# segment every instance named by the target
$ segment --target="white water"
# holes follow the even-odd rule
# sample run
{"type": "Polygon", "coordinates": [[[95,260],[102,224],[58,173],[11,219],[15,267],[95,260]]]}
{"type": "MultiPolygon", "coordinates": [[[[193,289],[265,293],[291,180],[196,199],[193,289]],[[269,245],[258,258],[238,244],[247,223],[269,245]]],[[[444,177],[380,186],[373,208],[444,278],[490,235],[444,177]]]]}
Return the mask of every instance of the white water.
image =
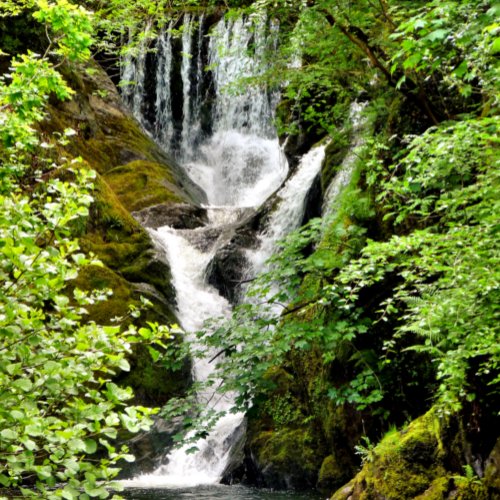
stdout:
{"type": "MultiPolygon", "coordinates": [[[[213,112],[212,135],[204,140],[195,151],[188,143],[183,149],[181,162],[192,179],[205,190],[210,205],[259,206],[281,185],[287,174],[288,166],[279,144],[276,132],[272,124],[278,93],[269,92],[265,89],[250,87],[244,91],[234,88],[242,78],[254,77],[263,71],[265,50],[274,45],[276,28],[273,24],[269,28],[263,19],[252,29],[251,23],[240,18],[228,21],[222,20],[217,24],[211,37],[208,49],[216,98],[213,112]],[[251,41],[254,46],[253,54],[248,53],[251,41]]],[[[199,128],[196,123],[190,128],[195,130],[199,128]]]]}
{"type": "Polygon", "coordinates": [[[363,112],[367,102],[359,103],[355,101],[351,104],[350,115],[350,120],[352,128],[352,141],[348,151],[337,173],[327,189],[324,198],[322,210],[324,220],[328,221],[329,217],[335,208],[335,203],[339,196],[342,190],[350,181],[361,147],[365,144],[366,136],[365,130],[367,126],[367,119],[363,112]]]}
{"type": "Polygon", "coordinates": [[[289,233],[300,226],[304,216],[306,196],[314,180],[319,173],[325,156],[326,145],[318,145],[303,156],[294,174],[277,194],[279,201],[278,205],[273,211],[265,229],[259,236],[260,242],[258,249],[253,251],[248,251],[247,254],[252,265],[254,275],[265,269],[265,261],[276,251],[276,243],[282,239],[289,233]]]}
{"type": "MultiPolygon", "coordinates": [[[[212,287],[205,282],[205,270],[217,248],[217,241],[207,250],[201,251],[196,248],[198,243],[206,243],[204,232],[213,228],[211,226],[195,230],[175,230],[166,226],[149,232],[167,253],[167,258],[171,264],[173,283],[176,290],[178,307],[177,316],[182,327],[187,333],[187,340],[196,343],[194,333],[202,328],[205,321],[212,318],[222,316],[228,317],[231,310],[230,304],[212,287]]],[[[232,435],[242,421],[244,415],[228,413],[218,421],[207,439],[197,443],[199,451],[193,454],[185,453],[191,444],[172,451],[167,457],[168,463],[160,467],[153,474],[145,474],[123,483],[127,486],[138,487],[177,487],[194,486],[202,484],[214,484],[220,481],[229,460],[233,443],[232,435]]],[[[213,390],[208,389],[197,393],[198,401],[210,409],[221,411],[229,410],[232,405],[232,398],[216,395],[213,390]]],[[[208,359],[196,360],[193,369],[193,378],[202,383],[213,373],[213,368],[208,359]]]]}
{"type": "MultiPolygon", "coordinates": [[[[161,33],[156,46],[157,54],[155,102],[156,120],[149,128],[154,137],[166,150],[175,154],[178,161],[192,179],[205,191],[210,205],[226,205],[238,207],[258,206],[280,187],[288,173],[288,165],[280,147],[273,121],[279,93],[255,86],[246,87],[240,83],[242,78],[252,78],[266,70],[266,53],[276,49],[277,26],[262,19],[254,24],[243,18],[218,21],[207,43],[203,36],[203,19],[185,14],[181,42],[182,47],[180,77],[182,85],[182,121],[179,132],[174,131],[173,101],[181,97],[172,93],[174,59],[171,26],[161,33]],[[203,96],[203,82],[210,76],[204,70],[202,58],[202,45],[206,48],[211,73],[212,97],[203,96]],[[211,108],[211,132],[207,137],[202,130],[202,108],[211,108]]],[[[123,73],[123,79],[138,82],[132,87],[126,87],[124,97],[138,119],[146,126],[142,113],[146,84],[145,56],[141,52],[135,60],[128,58],[123,73]]]]}
{"type": "MultiPolygon", "coordinates": [[[[208,137],[203,136],[201,123],[204,100],[202,93],[204,75],[200,47],[203,37],[199,27],[204,20],[186,15],[181,41],[183,56],[179,77],[182,81],[182,122],[178,131],[174,129],[173,100],[180,97],[172,92],[174,59],[172,35],[168,29],[160,34],[157,46],[155,109],[156,121],[151,131],[164,148],[173,152],[190,177],[207,192],[210,225],[196,230],[175,230],[167,226],[151,232],[154,240],[167,254],[177,298],[177,316],[190,341],[195,341],[195,332],[201,329],[205,320],[230,315],[230,305],[205,279],[206,269],[218,247],[224,243],[223,236],[213,237],[214,231],[240,220],[245,213],[244,207],[257,207],[282,186],[288,171],[288,166],[280,147],[272,121],[278,94],[258,87],[234,94],[230,88],[240,76],[252,77],[265,69],[264,50],[275,45],[277,28],[262,21],[253,30],[244,19],[219,22],[207,48],[213,73],[214,97],[212,131],[208,137]],[[250,40],[255,48],[248,51],[250,40]]],[[[187,455],[184,447],[168,454],[168,462],[153,472],[124,482],[127,487],[176,487],[218,483],[226,469],[244,415],[227,413],[217,424],[206,440],[198,443],[199,452],[187,455]]],[[[265,260],[275,251],[277,241],[301,224],[304,213],[306,196],[321,167],[325,149],[324,145],[313,149],[303,157],[296,171],[278,193],[279,202],[260,237],[260,248],[249,255],[254,274],[263,269],[265,260]]],[[[144,125],[143,111],[146,71],[145,58],[142,53],[124,69],[123,77],[138,81],[138,86],[123,95],[136,115],[144,125]]],[[[222,398],[208,390],[197,395],[200,402],[217,411],[227,411],[233,403],[230,397],[222,398]]],[[[195,380],[204,381],[214,373],[209,358],[195,363],[192,374],[195,380]]]]}
{"type": "Polygon", "coordinates": [[[158,38],[157,67],[156,76],[157,86],[163,89],[163,95],[157,92],[155,103],[155,108],[156,118],[154,134],[159,143],[163,145],[169,145],[174,131],[172,116],[171,74],[173,60],[172,47],[172,37],[171,33],[172,25],[171,21],[166,30],[163,28],[158,38]]]}
{"type": "MultiPolygon", "coordinates": [[[[276,26],[268,29],[265,21],[259,22],[255,30],[244,20],[220,21],[207,48],[210,63],[213,67],[213,83],[215,90],[215,102],[213,109],[212,135],[201,139],[201,107],[203,103],[202,89],[201,30],[195,28],[204,22],[185,15],[181,42],[184,55],[181,63],[182,97],[182,121],[177,152],[178,159],[192,179],[207,192],[210,225],[196,230],[175,230],[166,226],[150,232],[156,242],[166,253],[171,268],[177,301],[177,316],[190,341],[195,342],[195,333],[203,328],[205,320],[230,315],[230,305],[205,279],[206,269],[217,249],[223,243],[222,234],[214,242],[213,234],[220,228],[238,221],[246,212],[244,207],[257,207],[279,188],[287,174],[288,166],[272,124],[277,95],[262,89],[254,89],[234,95],[229,90],[238,77],[255,75],[266,47],[274,44],[276,26]],[[251,40],[256,47],[252,55],[245,55],[251,40]]],[[[167,458],[167,463],[155,471],[124,482],[127,487],[175,487],[219,483],[231,457],[233,445],[241,434],[238,430],[243,422],[244,415],[228,413],[218,421],[206,440],[196,444],[200,451],[186,455],[186,447],[172,451],[167,458]]],[[[160,35],[157,45],[156,90],[156,122],[153,132],[158,142],[167,149],[172,146],[177,131],[173,129],[172,86],[174,57],[171,33],[167,30],[160,35]]],[[[227,411],[232,405],[232,398],[215,395],[212,389],[197,394],[198,401],[215,411],[227,411]]],[[[197,360],[193,368],[193,378],[202,383],[212,375],[214,368],[209,362],[210,356],[203,360],[197,360]]],[[[138,56],[133,69],[126,69],[125,74],[145,79],[144,58],[138,56]]],[[[144,98],[133,93],[125,96],[135,113],[141,114],[142,106],[135,105],[144,98]]],[[[142,92],[146,86],[142,83],[135,88],[142,92]]]]}

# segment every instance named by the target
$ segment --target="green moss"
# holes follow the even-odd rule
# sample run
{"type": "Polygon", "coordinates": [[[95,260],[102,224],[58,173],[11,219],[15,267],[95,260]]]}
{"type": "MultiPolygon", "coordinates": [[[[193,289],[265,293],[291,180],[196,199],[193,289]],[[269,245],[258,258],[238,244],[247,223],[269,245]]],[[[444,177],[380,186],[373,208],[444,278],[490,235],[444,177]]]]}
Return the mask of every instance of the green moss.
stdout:
{"type": "Polygon", "coordinates": [[[255,455],[257,463],[263,467],[272,468],[275,474],[282,477],[288,475],[299,476],[305,478],[317,475],[321,462],[317,454],[313,451],[314,439],[310,432],[304,429],[281,429],[278,431],[263,431],[256,435],[252,441],[250,446],[252,451],[255,455]]]}
{"type": "Polygon", "coordinates": [[[138,211],[144,208],[162,203],[179,203],[184,200],[174,192],[175,188],[173,184],[174,180],[171,173],[161,164],[142,160],[138,160],[113,169],[106,174],[105,178],[124,206],[130,211],[138,211]]]}
{"type": "Polygon", "coordinates": [[[439,477],[433,481],[428,489],[422,494],[415,498],[421,500],[442,500],[447,497],[448,493],[450,489],[450,479],[447,477],[439,477]]]}
{"type": "Polygon", "coordinates": [[[117,197],[102,178],[98,176],[94,195],[96,200],[91,209],[91,215],[86,234],[82,235],[81,242],[82,248],[87,252],[93,252],[107,266],[117,271],[139,258],[143,253],[152,248],[152,244],[147,234],[144,230],[123,207],[117,197]]]}
{"type": "Polygon", "coordinates": [[[492,492],[492,496],[493,494],[497,495],[497,498],[500,498],[500,438],[498,438],[496,443],[488,459],[487,464],[485,471],[484,479],[485,483],[492,492]]]}
{"type": "MultiPolygon", "coordinates": [[[[424,493],[434,480],[446,474],[442,464],[439,449],[439,423],[434,413],[430,411],[425,415],[415,420],[404,431],[388,433],[366,458],[367,461],[352,483],[353,489],[353,498],[359,499],[384,498],[391,500],[397,500],[405,498],[414,498],[424,493]]],[[[338,500],[346,498],[343,487],[331,498],[338,500]]]]}
{"type": "Polygon", "coordinates": [[[104,266],[90,265],[80,270],[78,277],[69,284],[69,292],[76,288],[89,292],[95,290],[101,291],[106,290],[112,290],[112,295],[105,301],[96,303],[86,307],[89,317],[97,323],[105,325],[110,324],[113,318],[126,316],[128,309],[128,304],[138,304],[133,298],[133,289],[127,281],[110,269],[104,266]]]}
{"type": "MultiPolygon", "coordinates": [[[[187,389],[191,381],[189,363],[186,362],[182,368],[175,372],[164,366],[159,362],[153,362],[146,346],[142,345],[136,345],[130,361],[131,368],[130,372],[122,374],[119,380],[120,383],[126,386],[130,386],[134,388],[135,399],[136,403],[152,406],[157,406],[165,403],[170,397],[182,395],[187,389]]],[[[181,341],[178,339],[172,341],[181,341]]]]}
{"type": "Polygon", "coordinates": [[[334,454],[328,456],[324,459],[319,472],[317,487],[322,491],[331,491],[344,483],[346,479],[346,469],[343,463],[340,463],[334,454]]]}
{"type": "Polygon", "coordinates": [[[445,500],[451,498],[455,500],[487,500],[492,497],[489,496],[485,486],[478,481],[473,483],[466,478],[454,476],[440,477],[433,481],[428,489],[422,494],[416,497],[415,500],[445,500]]]}

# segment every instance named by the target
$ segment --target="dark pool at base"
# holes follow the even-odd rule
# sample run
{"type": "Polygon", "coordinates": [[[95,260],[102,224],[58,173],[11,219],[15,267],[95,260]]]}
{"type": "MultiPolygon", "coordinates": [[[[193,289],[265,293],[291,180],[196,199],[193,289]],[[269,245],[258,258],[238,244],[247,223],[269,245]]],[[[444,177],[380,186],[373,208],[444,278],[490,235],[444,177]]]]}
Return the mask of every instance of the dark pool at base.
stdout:
{"type": "Polygon", "coordinates": [[[261,489],[249,488],[241,486],[234,486],[215,485],[211,486],[201,486],[189,488],[172,489],[150,488],[152,489],[140,488],[128,488],[120,495],[129,500],[180,500],[184,499],[199,500],[324,500],[326,497],[314,492],[274,491],[266,489],[261,489]]]}

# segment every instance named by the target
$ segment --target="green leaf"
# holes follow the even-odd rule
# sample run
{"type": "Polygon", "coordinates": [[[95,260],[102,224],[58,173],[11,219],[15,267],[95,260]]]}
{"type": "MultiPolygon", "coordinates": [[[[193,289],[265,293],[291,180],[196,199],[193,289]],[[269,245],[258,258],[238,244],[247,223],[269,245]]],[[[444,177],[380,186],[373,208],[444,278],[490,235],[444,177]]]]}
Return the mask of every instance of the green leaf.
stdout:
{"type": "Polygon", "coordinates": [[[30,379],[24,378],[23,379],[19,379],[15,380],[12,384],[13,387],[21,390],[25,392],[29,392],[32,388],[33,385],[30,379]]]}
{"type": "Polygon", "coordinates": [[[426,40],[435,41],[439,41],[444,39],[448,36],[450,32],[448,29],[443,29],[441,28],[436,30],[432,31],[423,38],[426,40]]]}
{"type": "Polygon", "coordinates": [[[3,429],[0,433],[0,437],[5,440],[13,441],[18,439],[18,432],[15,431],[11,429],[3,429]]]}
{"type": "Polygon", "coordinates": [[[91,439],[85,439],[84,444],[85,442],[85,452],[89,454],[92,454],[96,452],[97,450],[97,443],[95,440],[91,439]]]}

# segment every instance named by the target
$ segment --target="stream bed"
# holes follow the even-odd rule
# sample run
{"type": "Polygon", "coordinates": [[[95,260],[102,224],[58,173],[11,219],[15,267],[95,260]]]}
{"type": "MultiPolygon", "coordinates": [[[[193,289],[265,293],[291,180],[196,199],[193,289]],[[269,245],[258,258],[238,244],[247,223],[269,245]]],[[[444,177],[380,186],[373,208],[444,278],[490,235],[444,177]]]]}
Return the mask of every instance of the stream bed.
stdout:
{"type": "Polygon", "coordinates": [[[198,487],[165,489],[155,488],[150,489],[146,488],[128,488],[120,495],[129,500],[180,500],[185,499],[208,500],[322,500],[326,498],[325,495],[321,495],[317,492],[274,491],[267,489],[263,489],[251,488],[239,485],[235,486],[215,485],[203,485],[198,487]]]}

